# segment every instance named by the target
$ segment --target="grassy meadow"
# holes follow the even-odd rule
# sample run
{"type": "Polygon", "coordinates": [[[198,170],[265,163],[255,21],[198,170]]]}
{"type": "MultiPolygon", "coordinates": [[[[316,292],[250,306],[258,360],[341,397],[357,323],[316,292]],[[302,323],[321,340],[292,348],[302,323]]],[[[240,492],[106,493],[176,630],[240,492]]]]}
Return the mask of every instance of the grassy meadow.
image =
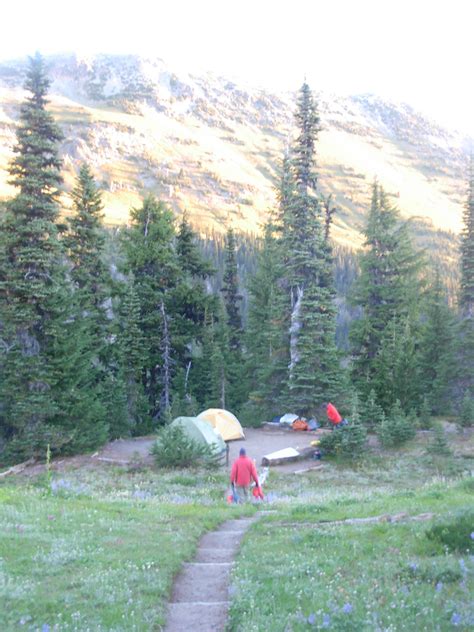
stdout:
{"type": "Polygon", "coordinates": [[[223,471],[161,471],[137,467],[121,468],[110,466],[45,471],[35,477],[17,476],[0,480],[0,629],[37,631],[88,630],[160,630],[173,578],[183,561],[192,559],[200,535],[227,519],[261,510],[261,518],[246,535],[232,577],[229,631],[370,630],[471,630],[474,625],[474,557],[471,542],[474,537],[474,523],[465,548],[457,549],[428,536],[429,529],[441,522],[451,523],[459,513],[473,508],[472,435],[449,434],[453,455],[444,457],[426,454],[428,435],[424,432],[401,451],[371,453],[359,464],[323,459],[321,469],[299,474],[278,474],[272,470],[265,486],[266,500],[261,506],[229,506],[226,502],[227,474],[223,471]],[[377,522],[340,522],[382,516],[377,522]]]}

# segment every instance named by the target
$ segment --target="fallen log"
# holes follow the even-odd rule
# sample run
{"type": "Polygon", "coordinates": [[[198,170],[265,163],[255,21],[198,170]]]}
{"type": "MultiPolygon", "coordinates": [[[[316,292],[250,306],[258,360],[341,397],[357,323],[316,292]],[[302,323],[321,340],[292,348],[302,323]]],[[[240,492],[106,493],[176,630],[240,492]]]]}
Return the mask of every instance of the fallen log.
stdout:
{"type": "Polygon", "coordinates": [[[265,455],[262,459],[261,465],[265,466],[271,466],[284,464],[306,459],[312,457],[318,449],[314,447],[308,447],[298,450],[291,448],[287,448],[265,455]]]}
{"type": "Polygon", "coordinates": [[[22,463],[15,465],[11,467],[5,471],[0,473],[0,478],[6,477],[7,476],[11,474],[16,474],[22,472],[27,466],[32,464],[36,462],[34,458],[31,458],[26,461],[22,463]]]}

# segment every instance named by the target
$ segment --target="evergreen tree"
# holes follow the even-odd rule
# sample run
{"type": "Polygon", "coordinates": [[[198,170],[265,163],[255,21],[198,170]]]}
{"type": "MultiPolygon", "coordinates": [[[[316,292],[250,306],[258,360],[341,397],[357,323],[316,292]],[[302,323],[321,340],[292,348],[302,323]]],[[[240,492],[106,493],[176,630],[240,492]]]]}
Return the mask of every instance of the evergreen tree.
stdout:
{"type": "MultiPolygon", "coordinates": [[[[382,344],[385,348],[399,342],[402,346],[411,344],[409,340],[402,337],[409,332],[411,336],[417,324],[417,307],[420,288],[418,281],[418,274],[421,264],[421,259],[413,250],[407,226],[400,223],[397,210],[389,204],[383,189],[375,182],[372,188],[372,200],[365,230],[365,250],[361,256],[361,274],[355,285],[352,300],[354,305],[363,308],[363,315],[353,323],[350,333],[353,357],[352,375],[355,384],[363,399],[367,399],[370,390],[374,388],[379,404],[385,398],[385,404],[390,406],[400,394],[394,392],[388,393],[379,374],[381,360],[377,357],[382,353],[382,344]],[[391,340],[386,333],[391,322],[391,340]],[[399,333],[394,337],[395,329],[399,333]]],[[[385,359],[390,362],[390,359],[385,351],[385,359]]]]}
{"type": "Polygon", "coordinates": [[[288,341],[285,333],[287,329],[283,321],[285,314],[285,294],[282,290],[280,283],[284,270],[281,254],[281,247],[275,232],[274,224],[270,221],[266,225],[262,247],[258,255],[256,272],[249,282],[249,311],[246,332],[246,345],[247,353],[246,372],[249,382],[249,398],[253,408],[252,413],[263,419],[272,417],[279,409],[281,396],[281,386],[286,380],[288,361],[288,341]]]}
{"type": "Polygon", "coordinates": [[[50,443],[53,451],[66,448],[70,451],[95,446],[105,440],[107,429],[102,409],[89,380],[90,360],[88,334],[81,322],[70,291],[62,245],[58,238],[59,222],[58,198],[61,181],[58,148],[61,134],[46,106],[49,83],[42,58],[38,55],[31,61],[25,85],[30,94],[21,108],[15,153],[9,172],[19,193],[7,205],[2,224],[0,263],[0,320],[2,328],[2,353],[0,360],[1,431],[5,440],[10,443],[12,459],[17,448],[26,456],[46,450],[46,443],[50,443]]]}
{"type": "Polygon", "coordinates": [[[383,410],[377,401],[376,396],[374,389],[371,389],[369,396],[367,400],[363,409],[362,420],[366,427],[372,430],[376,429],[381,424],[383,415],[383,410]]]}
{"type": "Polygon", "coordinates": [[[290,356],[288,382],[288,398],[290,403],[302,412],[307,412],[319,402],[336,397],[341,389],[341,371],[335,343],[335,331],[336,313],[330,251],[326,243],[322,214],[317,194],[316,155],[315,150],[319,125],[319,115],[309,87],[305,82],[300,91],[295,118],[298,129],[298,137],[293,147],[292,164],[293,185],[285,188],[284,206],[282,210],[282,247],[287,260],[283,284],[287,291],[289,314],[290,356]]]}
{"type": "Polygon", "coordinates": [[[461,281],[460,304],[464,317],[474,318],[474,159],[471,158],[470,173],[468,195],[463,214],[463,228],[461,236],[461,281]]]}
{"type": "Polygon", "coordinates": [[[224,302],[227,315],[227,322],[229,330],[229,343],[231,351],[240,351],[242,346],[242,320],[239,305],[242,299],[238,287],[238,274],[236,256],[236,245],[234,232],[232,228],[229,228],[227,233],[223,285],[221,291],[224,297],[224,302]]]}
{"type": "Polygon", "coordinates": [[[463,398],[460,411],[459,422],[462,427],[472,427],[474,424],[474,400],[468,391],[466,391],[463,398]]]}
{"type": "Polygon", "coordinates": [[[164,414],[163,403],[164,388],[163,373],[162,339],[164,326],[161,304],[163,300],[167,312],[171,292],[176,286],[179,275],[179,267],[174,246],[175,233],[172,212],[152,196],[147,196],[140,208],[131,210],[131,225],[122,238],[125,257],[125,270],[133,275],[135,291],[140,305],[139,325],[143,339],[147,341],[143,348],[142,366],[142,381],[145,394],[148,400],[149,410],[148,418],[158,420],[164,414]]]}
{"type": "Polygon", "coordinates": [[[461,236],[461,288],[459,301],[460,313],[459,337],[460,343],[458,357],[457,396],[459,400],[462,392],[468,390],[474,393],[474,163],[472,158],[471,161],[468,196],[463,215],[463,228],[461,236]]]}
{"type": "Polygon", "coordinates": [[[108,380],[110,387],[111,400],[109,405],[114,421],[111,427],[113,436],[124,436],[129,435],[140,436],[148,433],[154,428],[144,388],[146,381],[146,369],[144,361],[147,355],[147,343],[141,327],[141,308],[139,299],[133,279],[129,279],[120,308],[120,328],[117,335],[118,343],[117,357],[113,372],[109,372],[108,380]]]}
{"type": "Polygon", "coordinates": [[[426,449],[427,453],[432,455],[443,456],[451,456],[452,452],[448,443],[444,429],[441,423],[438,422],[434,425],[433,430],[433,434],[431,440],[426,449]]]}
{"type": "Polygon", "coordinates": [[[422,326],[420,341],[420,384],[422,393],[429,400],[432,412],[436,414],[445,413],[450,409],[450,394],[449,390],[455,373],[455,348],[456,344],[454,315],[449,307],[445,290],[442,286],[439,271],[437,271],[432,287],[428,289],[426,304],[424,311],[425,320],[422,326]]]}
{"type": "Polygon", "coordinates": [[[104,302],[110,295],[110,275],[103,260],[103,254],[105,242],[105,235],[102,224],[103,218],[103,207],[100,193],[96,185],[92,174],[87,164],[81,164],[76,185],[72,191],[71,195],[73,202],[73,214],[69,219],[69,231],[64,240],[72,266],[71,275],[78,297],[78,301],[83,311],[88,312],[96,320],[98,324],[104,320],[104,302]]]}
{"type": "Polygon", "coordinates": [[[176,376],[174,380],[175,397],[187,399],[191,394],[188,388],[193,383],[200,382],[200,377],[196,373],[206,334],[206,318],[212,320],[217,308],[217,299],[208,289],[207,285],[215,272],[214,268],[208,259],[204,257],[197,244],[197,236],[190,225],[186,213],[182,217],[176,240],[177,262],[179,269],[176,285],[170,293],[167,308],[170,315],[170,332],[173,343],[173,355],[176,368],[176,376]]]}

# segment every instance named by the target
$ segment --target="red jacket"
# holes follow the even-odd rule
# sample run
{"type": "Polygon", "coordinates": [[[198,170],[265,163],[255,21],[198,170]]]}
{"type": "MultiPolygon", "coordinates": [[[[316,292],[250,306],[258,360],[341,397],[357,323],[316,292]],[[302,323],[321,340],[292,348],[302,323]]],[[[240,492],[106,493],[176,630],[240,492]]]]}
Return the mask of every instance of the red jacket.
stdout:
{"type": "Polygon", "coordinates": [[[335,425],[339,424],[342,420],[341,416],[335,407],[335,406],[330,403],[328,403],[327,408],[327,415],[330,421],[335,425]]]}
{"type": "Polygon", "coordinates": [[[231,483],[234,483],[239,486],[244,487],[249,486],[252,479],[253,479],[258,487],[258,477],[254,462],[247,456],[240,456],[233,462],[230,478],[231,483]]]}

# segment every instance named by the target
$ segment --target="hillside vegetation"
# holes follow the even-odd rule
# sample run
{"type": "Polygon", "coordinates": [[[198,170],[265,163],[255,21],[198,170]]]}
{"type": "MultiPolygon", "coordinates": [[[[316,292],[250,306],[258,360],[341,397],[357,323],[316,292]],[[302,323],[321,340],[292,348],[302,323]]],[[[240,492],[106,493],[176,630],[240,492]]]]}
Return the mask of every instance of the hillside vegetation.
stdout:
{"type": "MultiPolygon", "coordinates": [[[[133,56],[98,56],[86,59],[67,55],[47,59],[52,84],[50,109],[66,135],[61,146],[66,190],[70,191],[81,160],[89,162],[103,190],[107,224],[125,224],[131,206],[138,206],[144,193],[153,192],[177,213],[187,209],[193,224],[202,232],[212,228],[223,233],[229,224],[239,231],[258,232],[269,208],[275,205],[274,188],[283,151],[289,140],[294,106],[294,95],[272,94],[208,74],[200,76],[178,73],[159,59],[148,60],[133,56]]],[[[370,196],[370,184],[376,176],[406,217],[417,217],[422,232],[438,229],[459,233],[465,189],[468,141],[459,134],[443,129],[408,106],[386,102],[372,95],[340,96],[317,93],[322,126],[318,146],[319,183],[322,194],[332,193],[338,210],[332,232],[337,242],[355,247],[361,243],[360,233],[370,196]]],[[[13,195],[5,168],[10,160],[27,61],[0,64],[0,196],[13,195]]]]}

